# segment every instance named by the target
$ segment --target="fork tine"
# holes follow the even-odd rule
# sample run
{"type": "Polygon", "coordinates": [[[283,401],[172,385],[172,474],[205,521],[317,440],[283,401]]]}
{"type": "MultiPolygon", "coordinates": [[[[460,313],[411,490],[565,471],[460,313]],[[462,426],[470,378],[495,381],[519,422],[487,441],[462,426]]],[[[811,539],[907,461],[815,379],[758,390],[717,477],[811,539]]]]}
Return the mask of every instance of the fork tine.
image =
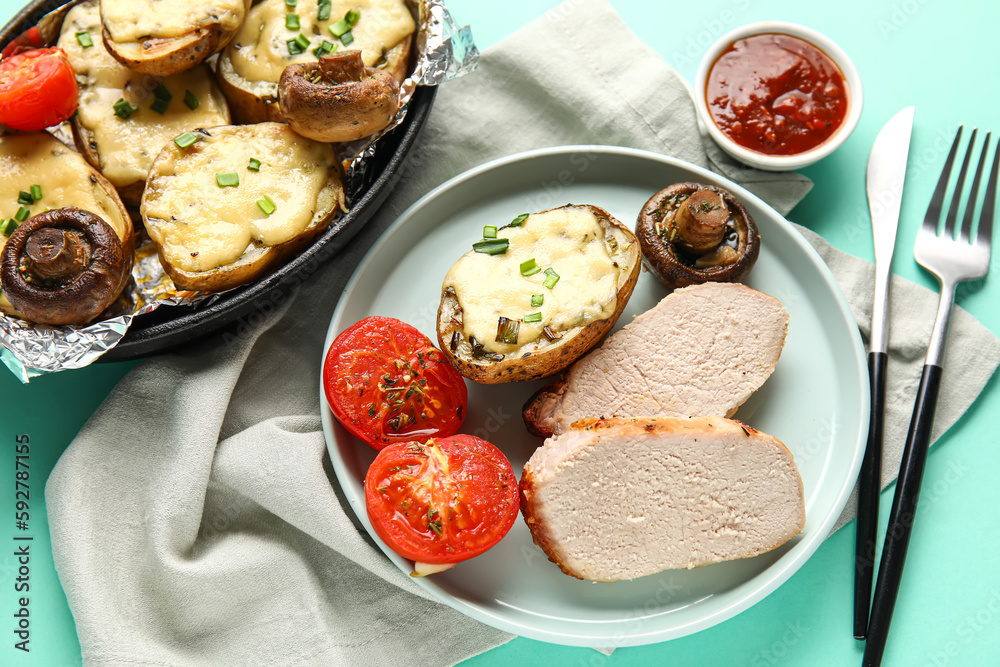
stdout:
{"type": "MultiPolygon", "coordinates": [[[[976,245],[983,244],[989,247],[991,243],[998,184],[998,172],[1000,172],[1000,140],[998,140],[994,153],[993,163],[987,186],[985,198],[981,211],[976,241],[976,245]]],[[[988,147],[988,140],[987,145],[984,149],[984,154],[988,147]]]]}
{"type": "MultiPolygon", "coordinates": [[[[972,132],[962,165],[959,174],[944,225],[943,234],[946,238],[954,238],[955,226],[957,215],[968,167],[970,162],[974,147],[977,131],[975,127],[972,132]]],[[[973,198],[972,202],[973,208],[975,205],[975,201],[973,198]]]]}
{"type": "Polygon", "coordinates": [[[922,227],[925,232],[937,235],[938,222],[940,219],[944,197],[946,192],[949,178],[964,127],[960,125],[935,189],[928,207],[922,227]]]}
{"type": "MultiPolygon", "coordinates": [[[[963,222],[959,232],[958,240],[962,242],[968,243],[971,236],[971,232],[972,226],[980,182],[987,158],[990,143],[991,133],[987,132],[986,138],[981,152],[980,157],[969,194],[968,201],[963,218],[963,222]]],[[[970,140],[969,151],[971,153],[973,146],[973,140],[970,140]]],[[[953,200],[953,208],[957,201],[958,197],[953,200]]]]}

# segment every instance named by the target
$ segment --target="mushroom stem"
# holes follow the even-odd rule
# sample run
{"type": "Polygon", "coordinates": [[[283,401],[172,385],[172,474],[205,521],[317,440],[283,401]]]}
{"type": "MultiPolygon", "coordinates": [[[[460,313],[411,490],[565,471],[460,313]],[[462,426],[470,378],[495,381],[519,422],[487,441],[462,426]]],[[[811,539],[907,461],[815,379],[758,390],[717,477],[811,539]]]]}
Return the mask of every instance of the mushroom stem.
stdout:
{"type": "Polygon", "coordinates": [[[729,211],[721,194],[702,189],[696,191],[680,205],[674,216],[674,226],[684,246],[695,254],[704,254],[716,248],[724,240],[729,211]]]}
{"type": "Polygon", "coordinates": [[[30,235],[25,246],[25,254],[30,261],[33,273],[44,280],[52,281],[72,279],[85,269],[90,259],[91,249],[84,236],[80,232],[51,228],[42,228],[30,235]]]}
{"type": "Polygon", "coordinates": [[[353,50],[340,53],[323,55],[319,60],[319,70],[326,82],[333,84],[352,82],[360,82],[365,74],[365,66],[361,56],[361,51],[353,50]]]}

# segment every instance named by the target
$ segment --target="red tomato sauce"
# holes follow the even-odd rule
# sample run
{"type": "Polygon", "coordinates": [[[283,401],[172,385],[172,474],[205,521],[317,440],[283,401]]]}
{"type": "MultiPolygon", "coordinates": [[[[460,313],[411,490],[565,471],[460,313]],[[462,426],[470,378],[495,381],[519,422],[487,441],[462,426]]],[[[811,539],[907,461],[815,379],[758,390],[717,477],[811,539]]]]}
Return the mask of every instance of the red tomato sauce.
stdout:
{"type": "Polygon", "coordinates": [[[793,155],[813,149],[827,140],[843,124],[848,108],[848,89],[841,70],[825,53],[807,41],[789,35],[768,33],[751,36],[737,41],[721,54],[710,70],[705,89],[707,104],[714,121],[721,131],[745,148],[768,155],[793,155]]]}

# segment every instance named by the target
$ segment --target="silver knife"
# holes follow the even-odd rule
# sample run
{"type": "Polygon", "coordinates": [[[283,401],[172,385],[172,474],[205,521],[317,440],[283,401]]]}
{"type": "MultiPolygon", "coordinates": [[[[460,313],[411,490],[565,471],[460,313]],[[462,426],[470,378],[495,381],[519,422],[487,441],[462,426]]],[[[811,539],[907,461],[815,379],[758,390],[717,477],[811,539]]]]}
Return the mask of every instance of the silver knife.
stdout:
{"type": "Polygon", "coordinates": [[[887,122],[875,139],[867,164],[866,189],[872,222],[875,256],[875,286],[868,359],[871,387],[871,410],[869,436],[859,476],[858,514],[855,564],[854,637],[863,640],[867,632],[875,558],[878,521],[886,373],[888,342],[887,319],[889,304],[889,284],[914,113],[912,105],[900,111],[887,122]]]}

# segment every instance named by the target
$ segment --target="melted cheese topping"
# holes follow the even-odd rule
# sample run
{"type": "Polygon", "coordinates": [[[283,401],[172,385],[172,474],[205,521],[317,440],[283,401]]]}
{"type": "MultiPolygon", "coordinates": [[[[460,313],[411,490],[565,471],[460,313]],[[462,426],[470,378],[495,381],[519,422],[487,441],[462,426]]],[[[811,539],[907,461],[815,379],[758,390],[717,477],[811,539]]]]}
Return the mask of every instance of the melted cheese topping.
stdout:
{"type": "Polygon", "coordinates": [[[250,82],[277,83],[284,68],[289,64],[301,62],[314,62],[318,59],[311,51],[324,40],[338,45],[340,49],[361,49],[364,64],[374,66],[382,55],[413,33],[416,24],[403,0],[332,0],[329,20],[317,20],[318,4],[316,0],[300,0],[291,12],[283,0],[265,0],[251,8],[245,21],[225,52],[236,74],[250,82]],[[343,18],[349,10],[360,11],[360,18],[350,31],[354,41],[346,47],[330,33],[328,26],[343,18]],[[300,34],[310,39],[310,46],[300,54],[290,55],[287,43],[300,34]],[[291,30],[286,27],[286,14],[293,12],[299,16],[300,30],[291,30]]]}
{"type": "Polygon", "coordinates": [[[212,0],[211,4],[200,0],[153,0],[149,2],[137,2],[133,0],[101,0],[100,7],[103,23],[115,43],[137,42],[145,38],[166,38],[183,36],[205,26],[217,24],[227,31],[233,31],[241,24],[246,12],[244,0],[212,0]]]}
{"type": "Polygon", "coordinates": [[[453,288],[463,312],[463,332],[467,338],[475,337],[487,350],[505,354],[541,337],[544,326],[563,331],[609,317],[614,313],[622,270],[610,252],[603,228],[594,213],[587,207],[565,207],[529,216],[520,227],[507,227],[498,231],[498,238],[508,238],[509,244],[506,254],[492,256],[472,251],[465,254],[448,272],[442,288],[453,288]],[[500,316],[520,321],[517,345],[495,342],[500,316]],[[520,269],[521,263],[533,258],[541,271],[530,276],[522,276],[520,269]],[[553,269],[560,278],[552,289],[543,286],[548,268],[553,269]],[[522,320],[526,314],[538,312],[542,315],[540,323],[527,323],[522,320]],[[543,294],[543,306],[531,307],[531,296],[543,294]]]}
{"type": "MultiPolygon", "coordinates": [[[[46,132],[34,132],[0,136],[0,171],[4,176],[0,181],[0,219],[11,219],[20,207],[17,201],[20,191],[30,191],[32,184],[41,186],[42,197],[28,208],[32,215],[51,209],[73,206],[98,215],[109,224],[120,238],[124,238],[127,227],[119,206],[92,177],[94,170],[79,153],[75,152],[46,132]]],[[[14,311],[5,297],[0,297],[0,309],[14,311]]],[[[0,252],[8,238],[0,235],[0,252]]]]}
{"type": "Polygon", "coordinates": [[[141,206],[141,212],[149,233],[156,242],[165,261],[185,271],[204,271],[234,263],[251,245],[272,246],[289,240],[308,227],[314,219],[321,219],[337,204],[323,200],[321,194],[337,162],[332,146],[298,136],[284,124],[264,123],[251,126],[230,126],[213,130],[210,135],[183,151],[171,143],[153,164],[141,206]],[[238,187],[219,187],[215,174],[237,172],[240,181],[238,187]],[[266,195],[273,201],[276,210],[268,216],[256,203],[266,195]],[[262,162],[258,172],[247,170],[251,157],[262,162]]]}
{"type": "Polygon", "coordinates": [[[76,5],[66,16],[58,44],[65,51],[77,74],[79,93],[78,121],[93,150],[97,153],[101,171],[116,187],[123,187],[145,180],[150,165],[163,146],[181,133],[195,128],[227,125],[230,119],[228,107],[208,66],[202,65],[180,74],[162,78],[138,73],[125,68],[108,53],[101,38],[101,26],[97,1],[76,5]],[[173,96],[163,115],[149,108],[155,99],[153,92],[161,83],[173,96]],[[122,119],[114,114],[114,103],[123,98],[139,109],[128,118],[122,119]],[[94,46],[82,48],[74,35],[79,31],[89,31],[94,46]],[[193,111],[183,102],[187,89],[195,95],[200,105],[193,111]]]}

